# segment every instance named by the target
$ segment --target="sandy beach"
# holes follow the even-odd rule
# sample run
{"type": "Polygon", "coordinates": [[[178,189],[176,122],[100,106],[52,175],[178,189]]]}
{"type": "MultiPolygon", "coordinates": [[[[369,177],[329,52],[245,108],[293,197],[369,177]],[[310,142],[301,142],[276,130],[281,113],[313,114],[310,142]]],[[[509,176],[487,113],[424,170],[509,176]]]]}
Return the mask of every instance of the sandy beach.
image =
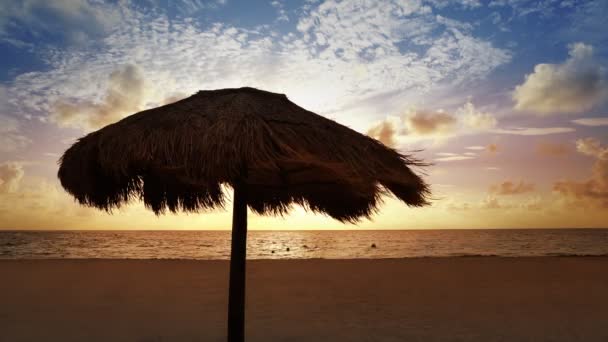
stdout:
{"type": "MultiPolygon", "coordinates": [[[[608,258],[594,257],[499,258],[492,257],[434,258],[362,260],[249,261],[248,266],[246,333],[248,341],[576,341],[607,341],[608,335],[608,258]]],[[[0,341],[224,341],[225,332],[228,270],[227,261],[147,260],[1,260],[0,268],[0,341]]]]}

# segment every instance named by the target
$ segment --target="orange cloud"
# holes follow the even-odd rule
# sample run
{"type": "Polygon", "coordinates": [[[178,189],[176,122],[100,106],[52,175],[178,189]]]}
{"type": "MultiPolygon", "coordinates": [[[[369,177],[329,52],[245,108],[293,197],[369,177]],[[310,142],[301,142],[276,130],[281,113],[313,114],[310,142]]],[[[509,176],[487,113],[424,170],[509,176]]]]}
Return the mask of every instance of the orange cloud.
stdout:
{"type": "Polygon", "coordinates": [[[490,188],[490,192],[500,195],[514,195],[521,194],[534,191],[535,189],[535,185],[531,183],[527,183],[521,180],[517,183],[510,181],[506,181],[499,184],[493,185],[490,188]]]}
{"type": "Polygon", "coordinates": [[[457,119],[453,116],[447,113],[440,111],[430,111],[423,110],[419,111],[410,111],[404,118],[405,123],[408,133],[419,135],[444,135],[452,132],[456,127],[457,119]]]}
{"type": "Polygon", "coordinates": [[[583,154],[594,157],[596,159],[591,171],[591,178],[584,181],[579,181],[565,180],[554,183],[553,190],[563,198],[566,202],[575,206],[596,205],[601,207],[608,208],[608,147],[603,146],[600,141],[594,138],[577,139],[576,145],[577,151],[583,154]]]}
{"type": "Polygon", "coordinates": [[[486,146],[486,150],[490,153],[493,153],[491,154],[498,152],[499,147],[498,146],[497,144],[493,143],[490,144],[486,146]]]}
{"type": "Polygon", "coordinates": [[[367,131],[367,135],[382,142],[385,145],[391,147],[396,147],[396,134],[397,130],[395,126],[395,123],[389,120],[385,120],[372,127],[367,131]]]}
{"type": "Polygon", "coordinates": [[[536,147],[536,152],[541,155],[546,156],[563,156],[568,154],[571,152],[571,148],[567,145],[562,143],[546,142],[539,142],[536,147]]]}

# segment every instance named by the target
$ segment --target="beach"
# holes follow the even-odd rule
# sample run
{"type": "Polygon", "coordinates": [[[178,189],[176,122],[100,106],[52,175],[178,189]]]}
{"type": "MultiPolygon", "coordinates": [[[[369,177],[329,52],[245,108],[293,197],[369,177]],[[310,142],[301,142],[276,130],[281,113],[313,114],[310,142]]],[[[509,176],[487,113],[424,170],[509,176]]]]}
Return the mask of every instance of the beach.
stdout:
{"type": "MultiPolygon", "coordinates": [[[[254,260],[247,263],[247,290],[246,335],[248,341],[565,341],[608,341],[608,257],[525,257],[511,258],[489,257],[429,258],[337,260],[254,260]]],[[[0,341],[225,341],[228,273],[228,261],[75,259],[71,260],[0,260],[0,341]]]]}

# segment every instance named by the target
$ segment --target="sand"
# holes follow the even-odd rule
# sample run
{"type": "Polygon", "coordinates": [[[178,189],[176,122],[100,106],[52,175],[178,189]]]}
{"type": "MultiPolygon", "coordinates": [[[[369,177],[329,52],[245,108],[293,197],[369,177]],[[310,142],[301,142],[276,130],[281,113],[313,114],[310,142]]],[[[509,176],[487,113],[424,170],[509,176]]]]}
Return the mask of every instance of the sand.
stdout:
{"type": "MultiPolygon", "coordinates": [[[[248,341],[583,341],[608,341],[608,257],[567,257],[521,258],[473,257],[469,258],[433,258],[381,260],[248,261],[246,332],[248,341]]],[[[224,261],[148,260],[2,260],[0,264],[0,341],[223,341],[225,334],[228,264],[224,261]]]]}

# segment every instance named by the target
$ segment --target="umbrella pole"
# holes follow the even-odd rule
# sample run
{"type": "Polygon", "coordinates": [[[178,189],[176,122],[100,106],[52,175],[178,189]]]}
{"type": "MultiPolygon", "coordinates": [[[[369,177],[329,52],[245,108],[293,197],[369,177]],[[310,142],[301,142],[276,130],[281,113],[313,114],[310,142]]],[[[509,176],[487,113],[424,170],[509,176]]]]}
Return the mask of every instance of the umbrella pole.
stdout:
{"type": "Polygon", "coordinates": [[[244,325],[245,303],[246,246],[247,230],[247,197],[246,188],[242,182],[234,186],[234,200],[232,230],[231,255],[230,266],[229,291],[228,326],[228,342],[240,342],[244,341],[244,325]]]}

